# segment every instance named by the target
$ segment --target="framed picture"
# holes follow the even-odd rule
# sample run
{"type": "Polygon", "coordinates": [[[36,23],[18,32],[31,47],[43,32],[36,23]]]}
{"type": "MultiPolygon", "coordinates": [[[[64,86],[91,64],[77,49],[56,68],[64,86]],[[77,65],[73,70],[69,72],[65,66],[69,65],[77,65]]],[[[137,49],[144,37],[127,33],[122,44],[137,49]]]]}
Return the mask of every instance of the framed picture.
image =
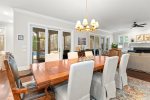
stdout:
{"type": "Polygon", "coordinates": [[[24,40],[24,36],[22,35],[18,35],[18,40],[24,40]]]}
{"type": "Polygon", "coordinates": [[[149,34],[145,34],[144,37],[144,41],[150,41],[150,35],[149,34]]]}
{"type": "Polygon", "coordinates": [[[86,45],[86,38],[78,37],[78,45],[86,45]]]}
{"type": "Polygon", "coordinates": [[[136,35],[136,40],[137,42],[144,41],[144,35],[136,35]]]}

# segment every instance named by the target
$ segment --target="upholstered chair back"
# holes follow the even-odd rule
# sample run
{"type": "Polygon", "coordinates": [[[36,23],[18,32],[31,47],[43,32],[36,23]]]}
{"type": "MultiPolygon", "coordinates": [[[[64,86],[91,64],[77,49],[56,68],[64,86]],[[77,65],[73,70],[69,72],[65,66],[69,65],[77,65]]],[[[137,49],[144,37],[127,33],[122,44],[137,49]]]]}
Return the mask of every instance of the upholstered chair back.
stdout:
{"type": "Polygon", "coordinates": [[[85,56],[88,57],[93,57],[93,52],[91,51],[85,51],[85,56]]]}
{"type": "Polygon", "coordinates": [[[115,57],[107,57],[105,63],[103,73],[102,80],[102,84],[105,88],[107,92],[107,96],[110,97],[108,98],[115,97],[115,94],[113,96],[112,93],[117,93],[116,92],[115,79],[115,75],[118,63],[118,56],[113,56],[115,57]]]}
{"type": "Polygon", "coordinates": [[[16,62],[13,56],[9,55],[11,56],[8,56],[7,60],[8,58],[8,65],[9,65],[13,75],[14,79],[16,82],[18,88],[21,88],[22,86],[22,85],[19,74],[16,62]]]}
{"type": "Polygon", "coordinates": [[[126,85],[127,85],[127,75],[126,71],[129,58],[130,54],[123,54],[120,61],[119,70],[119,74],[121,78],[121,79],[123,82],[123,86],[126,85]]]}
{"type": "Polygon", "coordinates": [[[81,62],[74,64],[71,65],[69,77],[68,88],[68,96],[67,100],[90,100],[90,89],[92,78],[94,66],[94,61],[83,61],[85,62],[81,62]]]}
{"type": "Polygon", "coordinates": [[[59,59],[59,53],[51,53],[49,54],[45,54],[45,62],[54,61],[60,60],[59,59]]]}
{"type": "Polygon", "coordinates": [[[78,57],[78,52],[69,52],[68,55],[68,59],[77,59],[78,57]]]}

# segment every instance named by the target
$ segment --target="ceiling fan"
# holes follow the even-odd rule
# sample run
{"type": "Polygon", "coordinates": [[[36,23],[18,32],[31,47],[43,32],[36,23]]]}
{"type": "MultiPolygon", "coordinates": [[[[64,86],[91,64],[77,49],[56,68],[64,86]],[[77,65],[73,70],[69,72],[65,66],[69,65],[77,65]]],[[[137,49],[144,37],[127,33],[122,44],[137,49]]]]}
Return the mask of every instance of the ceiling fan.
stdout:
{"type": "Polygon", "coordinates": [[[137,24],[137,22],[133,22],[132,28],[139,27],[143,27],[148,24],[145,23],[141,24],[137,24]]]}

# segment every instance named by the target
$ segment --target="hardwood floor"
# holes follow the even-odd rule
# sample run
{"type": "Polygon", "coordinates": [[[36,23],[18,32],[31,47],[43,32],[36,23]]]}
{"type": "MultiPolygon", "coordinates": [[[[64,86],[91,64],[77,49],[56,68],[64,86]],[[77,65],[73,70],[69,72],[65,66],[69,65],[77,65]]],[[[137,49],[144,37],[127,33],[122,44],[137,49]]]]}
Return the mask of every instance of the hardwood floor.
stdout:
{"type": "Polygon", "coordinates": [[[14,100],[13,97],[12,92],[11,92],[9,83],[7,78],[6,73],[5,71],[0,71],[0,100],[14,100]]]}
{"type": "Polygon", "coordinates": [[[143,72],[142,72],[131,70],[128,69],[127,71],[127,75],[135,78],[140,79],[145,81],[150,82],[150,74],[143,72]]]}
{"type": "MultiPolygon", "coordinates": [[[[7,78],[6,73],[5,71],[0,71],[0,100],[14,100],[10,89],[9,83],[7,78]]],[[[134,77],[142,80],[150,82],[150,74],[148,74],[143,72],[139,72],[131,70],[127,70],[128,77],[129,76],[134,77]]],[[[28,82],[26,81],[32,80],[33,77],[30,77],[26,78],[21,81],[26,82],[28,82]]],[[[54,97],[52,97],[53,99],[51,100],[54,100],[54,97]]]]}

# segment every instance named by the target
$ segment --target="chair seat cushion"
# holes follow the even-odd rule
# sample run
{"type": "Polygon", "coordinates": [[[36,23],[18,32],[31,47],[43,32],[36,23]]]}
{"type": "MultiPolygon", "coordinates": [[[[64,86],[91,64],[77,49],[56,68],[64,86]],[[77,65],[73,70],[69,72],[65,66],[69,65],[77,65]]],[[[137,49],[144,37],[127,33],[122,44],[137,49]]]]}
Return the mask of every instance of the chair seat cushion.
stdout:
{"type": "Polygon", "coordinates": [[[36,89],[36,85],[35,81],[28,81],[30,82],[26,82],[22,83],[23,87],[25,87],[29,89],[30,90],[34,89],[35,87],[36,89]]]}
{"type": "Polygon", "coordinates": [[[40,90],[42,91],[32,92],[33,93],[24,94],[22,100],[37,100],[38,98],[46,96],[45,92],[43,91],[45,90],[40,90]]]}
{"type": "Polygon", "coordinates": [[[55,89],[55,94],[56,100],[67,100],[67,92],[68,84],[61,84],[59,85],[58,85],[54,87],[55,89]]]}

